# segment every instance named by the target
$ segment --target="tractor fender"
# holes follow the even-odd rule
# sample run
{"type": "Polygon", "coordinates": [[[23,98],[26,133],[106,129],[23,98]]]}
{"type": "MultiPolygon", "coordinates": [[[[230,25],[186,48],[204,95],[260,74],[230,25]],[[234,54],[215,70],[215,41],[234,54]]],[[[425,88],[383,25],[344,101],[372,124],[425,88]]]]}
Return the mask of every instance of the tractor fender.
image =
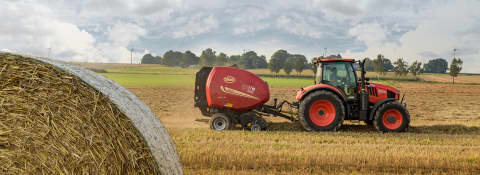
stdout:
{"type": "Polygon", "coordinates": [[[397,99],[393,98],[388,98],[381,100],[374,104],[373,108],[371,108],[369,118],[369,120],[373,120],[375,116],[375,114],[378,108],[382,105],[388,102],[394,101],[397,99]]]}
{"type": "Polygon", "coordinates": [[[309,86],[305,88],[303,88],[297,92],[296,98],[299,102],[305,97],[309,94],[315,91],[320,90],[326,90],[331,92],[337,95],[342,101],[344,103],[346,102],[346,98],[344,94],[341,91],[334,87],[330,85],[324,84],[318,84],[316,85],[309,86]]]}

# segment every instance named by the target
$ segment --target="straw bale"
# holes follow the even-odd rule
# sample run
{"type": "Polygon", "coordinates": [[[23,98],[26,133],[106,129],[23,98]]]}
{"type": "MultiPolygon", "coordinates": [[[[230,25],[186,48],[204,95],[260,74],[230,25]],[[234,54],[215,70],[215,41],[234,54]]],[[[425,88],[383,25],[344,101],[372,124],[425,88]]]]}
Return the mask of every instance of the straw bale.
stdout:
{"type": "MultiPolygon", "coordinates": [[[[158,150],[154,150],[151,148],[159,143],[149,143],[145,136],[150,134],[141,133],[133,120],[127,116],[109,96],[97,90],[80,78],[53,65],[23,56],[0,53],[0,174],[182,174],[177,155],[175,150],[172,146],[170,138],[164,138],[161,149],[171,149],[165,157],[154,156],[158,150]],[[171,161],[173,165],[161,165],[163,160],[171,161]],[[175,156],[168,157],[171,153],[175,156]]],[[[166,132],[161,123],[159,128],[166,132]]],[[[131,98],[132,94],[126,94],[131,98]]]]}

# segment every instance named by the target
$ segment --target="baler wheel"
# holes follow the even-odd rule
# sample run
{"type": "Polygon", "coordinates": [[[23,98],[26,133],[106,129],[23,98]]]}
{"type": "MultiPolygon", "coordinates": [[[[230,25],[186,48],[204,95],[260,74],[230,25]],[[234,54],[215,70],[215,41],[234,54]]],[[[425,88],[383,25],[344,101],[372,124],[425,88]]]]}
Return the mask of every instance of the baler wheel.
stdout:
{"type": "Polygon", "coordinates": [[[229,117],[222,113],[215,113],[212,117],[209,123],[211,129],[214,130],[228,130],[232,128],[233,126],[232,120],[229,117]]]}
{"type": "Polygon", "coordinates": [[[243,128],[247,130],[255,131],[266,130],[267,128],[267,122],[260,116],[252,112],[248,112],[240,115],[240,120],[243,128]]]}
{"type": "Polygon", "coordinates": [[[409,113],[405,107],[401,104],[397,102],[388,102],[379,107],[375,114],[374,125],[377,130],[381,132],[402,132],[406,131],[409,126],[410,121],[410,117],[409,113]]]}
{"type": "Polygon", "coordinates": [[[250,130],[253,131],[263,131],[267,129],[267,124],[266,120],[261,117],[257,117],[253,122],[253,125],[252,125],[250,130]]]}
{"type": "Polygon", "coordinates": [[[335,131],[340,128],[343,123],[345,116],[345,109],[343,104],[339,97],[335,94],[331,92],[324,90],[320,90],[310,94],[301,101],[299,111],[299,118],[300,122],[305,129],[309,131],[335,131]]]}

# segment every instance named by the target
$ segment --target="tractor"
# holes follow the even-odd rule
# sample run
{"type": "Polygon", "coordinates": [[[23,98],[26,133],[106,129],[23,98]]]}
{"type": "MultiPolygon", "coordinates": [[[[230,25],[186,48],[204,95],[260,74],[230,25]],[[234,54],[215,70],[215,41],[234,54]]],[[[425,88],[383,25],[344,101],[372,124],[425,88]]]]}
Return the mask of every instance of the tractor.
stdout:
{"type": "Polygon", "coordinates": [[[243,128],[250,130],[267,130],[267,122],[261,117],[268,115],[284,117],[292,121],[299,121],[306,131],[337,131],[342,125],[345,120],[362,121],[369,125],[373,125],[379,132],[402,132],[408,129],[410,121],[410,115],[403,101],[405,94],[400,101],[400,91],[388,85],[369,82],[369,78],[364,77],[366,73],[364,67],[365,60],[356,62],[354,59],[317,59],[313,62],[316,72],[314,79],[314,85],[302,88],[297,93],[295,102],[284,101],[278,104],[276,98],[273,105],[264,104],[269,100],[269,93],[268,84],[251,72],[241,69],[230,67],[204,67],[196,74],[195,97],[195,107],[199,108],[203,115],[213,117],[210,121],[210,128],[216,130],[223,130],[230,129],[236,124],[241,124],[243,128]],[[283,105],[287,105],[298,110],[296,116],[283,110],[283,105]],[[354,68],[356,63],[360,66],[360,77],[357,77],[357,73],[354,68]]]}

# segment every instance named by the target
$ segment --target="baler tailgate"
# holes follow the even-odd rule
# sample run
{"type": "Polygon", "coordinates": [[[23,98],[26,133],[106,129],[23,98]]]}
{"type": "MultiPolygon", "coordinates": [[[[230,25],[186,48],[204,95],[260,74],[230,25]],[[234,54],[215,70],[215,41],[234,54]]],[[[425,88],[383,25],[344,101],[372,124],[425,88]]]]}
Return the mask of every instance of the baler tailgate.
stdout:
{"type": "Polygon", "coordinates": [[[208,103],[206,97],[206,82],[210,73],[212,69],[212,67],[203,67],[200,71],[196,73],[195,89],[194,104],[195,107],[199,107],[203,115],[209,116],[210,115],[208,111],[207,112],[208,107],[208,103]]]}

